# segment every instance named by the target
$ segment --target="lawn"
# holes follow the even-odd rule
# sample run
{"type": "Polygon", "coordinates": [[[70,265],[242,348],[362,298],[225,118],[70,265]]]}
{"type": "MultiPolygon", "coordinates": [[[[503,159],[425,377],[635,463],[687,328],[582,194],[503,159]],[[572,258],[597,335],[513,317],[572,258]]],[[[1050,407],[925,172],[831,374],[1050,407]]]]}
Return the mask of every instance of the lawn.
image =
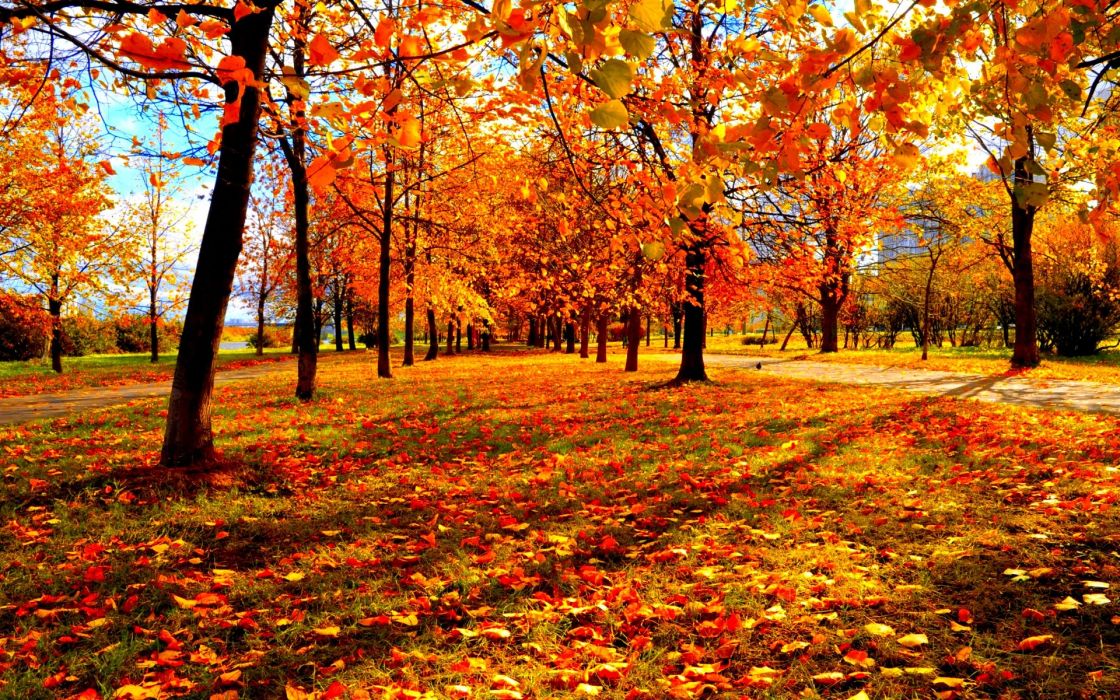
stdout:
{"type": "Polygon", "coordinates": [[[664,390],[673,366],[648,362],[637,375],[570,356],[513,350],[492,355],[444,357],[377,381],[370,355],[346,354],[323,366],[321,399],[306,407],[293,401],[290,376],[230,384],[216,389],[215,429],[226,459],[221,469],[159,480],[142,468],[154,461],[162,432],[162,400],[0,431],[6,461],[0,497],[0,697],[378,698],[998,698],[1117,697],[1120,693],[1120,619],[1111,586],[1118,586],[1117,420],[1108,416],[1038,411],[715,369],[716,383],[664,390]]]}
{"type": "MultiPolygon", "coordinates": [[[[814,349],[808,349],[799,336],[792,338],[785,352],[779,350],[782,338],[762,349],[757,345],[742,345],[743,335],[716,335],[708,339],[708,351],[713,353],[786,358],[803,355],[812,360],[959,372],[984,375],[1001,375],[1010,373],[1011,348],[995,347],[930,347],[928,360],[921,361],[921,347],[915,347],[910,338],[901,336],[895,348],[889,350],[876,348],[844,349],[837,353],[823,354],[814,349]]],[[[1055,355],[1044,355],[1042,365],[1025,372],[1026,376],[1039,379],[1078,380],[1120,384],[1120,349],[1108,349],[1095,356],[1077,357],[1059,357],[1055,355]]]]}
{"type": "MultiPolygon", "coordinates": [[[[110,354],[63,358],[63,374],[54,373],[48,360],[37,359],[25,362],[0,362],[0,399],[94,387],[120,386],[131,384],[167,381],[173,377],[177,352],[162,353],[158,363],[151,364],[149,354],[110,354]]],[[[287,348],[266,349],[264,356],[257,356],[254,349],[221,350],[218,359],[218,370],[250,366],[264,362],[284,361],[291,358],[287,348]]]]}

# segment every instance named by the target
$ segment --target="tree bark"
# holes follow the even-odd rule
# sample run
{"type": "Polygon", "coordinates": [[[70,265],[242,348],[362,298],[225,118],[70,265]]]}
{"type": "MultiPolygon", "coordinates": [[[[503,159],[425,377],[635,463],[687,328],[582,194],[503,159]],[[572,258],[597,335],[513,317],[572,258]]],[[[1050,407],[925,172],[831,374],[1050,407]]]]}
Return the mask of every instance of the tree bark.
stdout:
{"type": "Polygon", "coordinates": [[[457,354],[462,352],[462,325],[461,318],[457,316],[455,320],[455,351],[457,354]]]}
{"type": "MultiPolygon", "coordinates": [[[[166,467],[185,466],[212,459],[214,454],[211,420],[211,403],[216,358],[221,340],[224,318],[242,245],[242,237],[250,189],[260,110],[260,98],[257,86],[245,84],[237,121],[223,127],[218,167],[188,304],[170,397],[160,463],[166,467]]],[[[274,2],[261,2],[260,10],[233,24],[229,36],[232,55],[242,57],[256,79],[261,80],[275,8],[274,2]]],[[[236,99],[238,84],[232,81],[224,86],[230,103],[236,99]]]]}
{"type": "Polygon", "coordinates": [[[529,319],[529,327],[527,341],[527,346],[532,347],[536,346],[537,342],[538,326],[536,316],[531,316],[529,319]]]}
{"type": "Polygon", "coordinates": [[[453,319],[449,319],[447,327],[447,337],[446,341],[447,345],[446,350],[447,354],[453,354],[454,348],[455,325],[453,319]]]}
{"type": "Polygon", "coordinates": [[[705,305],[704,296],[706,253],[701,243],[694,243],[686,249],[686,259],[685,289],[687,300],[683,305],[683,338],[680,367],[674,381],[678,383],[709,380],[706,374],[703,355],[705,322],[705,305]]]}
{"type": "Polygon", "coordinates": [[[382,228],[379,239],[378,296],[378,326],[377,330],[378,348],[377,374],[379,378],[392,378],[389,353],[390,335],[390,290],[391,238],[393,219],[395,172],[392,154],[389,146],[384,146],[383,151],[385,158],[386,175],[383,202],[382,228]]]}
{"type": "Polygon", "coordinates": [[[425,361],[432,361],[437,359],[439,351],[438,337],[438,333],[436,325],[436,316],[433,308],[429,307],[426,314],[428,331],[429,348],[424,358],[425,361]]]}
{"type": "Polygon", "coordinates": [[[601,311],[597,320],[597,348],[596,363],[607,363],[607,358],[608,329],[609,323],[609,315],[606,311],[601,311]]]}
{"type": "Polygon", "coordinates": [[[590,324],[590,307],[585,307],[581,315],[580,330],[580,358],[583,359],[589,358],[590,324]]]}
{"type": "Polygon", "coordinates": [[[344,348],[343,343],[343,332],[342,328],[344,296],[343,290],[339,289],[335,293],[333,301],[333,313],[335,344],[335,352],[342,352],[344,348]]]}
{"type": "Polygon", "coordinates": [[[263,339],[265,322],[264,303],[263,299],[258,298],[257,311],[257,340],[255,354],[259,356],[263,356],[264,344],[263,339]]]}
{"type": "Polygon", "coordinates": [[[553,348],[553,352],[560,352],[562,348],[562,321],[559,316],[555,316],[550,319],[549,325],[551,329],[553,348]]]}
{"type": "Polygon", "coordinates": [[[349,351],[356,351],[356,342],[354,328],[353,291],[348,287],[346,303],[346,319],[349,351]]]}
{"type": "Polygon", "coordinates": [[[646,347],[650,347],[651,341],[651,329],[652,325],[651,321],[651,317],[648,313],[646,316],[645,343],[646,347]]]}
{"type": "MultiPolygon", "coordinates": [[[[1015,367],[1036,367],[1040,361],[1037,332],[1033,267],[1032,238],[1036,207],[1022,204],[1017,196],[1012,195],[1013,274],[1015,297],[1015,324],[1016,330],[1011,363],[1015,367]]],[[[1016,191],[1033,181],[1027,169],[1027,156],[1015,160],[1014,178],[1016,191]]]]}
{"type": "Polygon", "coordinates": [[[576,329],[575,324],[570,321],[565,324],[566,346],[565,350],[566,354],[575,354],[576,329]]]}
{"type": "Polygon", "coordinates": [[[48,310],[51,320],[51,331],[50,354],[53,371],[60,374],[63,372],[62,359],[62,334],[61,311],[61,301],[59,297],[59,278],[57,274],[52,275],[51,293],[48,299],[48,310]]]}
{"type": "Polygon", "coordinates": [[[150,362],[154,364],[159,362],[159,342],[157,306],[157,289],[154,285],[150,287],[149,312],[148,316],[150,339],[150,362]]]}
{"type": "Polygon", "coordinates": [[[673,302],[671,311],[673,323],[673,327],[674,349],[681,349],[682,323],[683,312],[681,302],[673,302]]]}
{"type": "Polygon", "coordinates": [[[641,341],[641,330],[642,316],[640,312],[637,308],[631,308],[628,314],[626,331],[628,336],[627,353],[624,371],[629,372],[636,372],[638,368],[639,345],[641,341]]]}
{"type": "Polygon", "coordinates": [[[483,323],[484,327],[480,337],[481,349],[484,352],[490,352],[491,334],[491,326],[489,320],[484,319],[483,323]]]}

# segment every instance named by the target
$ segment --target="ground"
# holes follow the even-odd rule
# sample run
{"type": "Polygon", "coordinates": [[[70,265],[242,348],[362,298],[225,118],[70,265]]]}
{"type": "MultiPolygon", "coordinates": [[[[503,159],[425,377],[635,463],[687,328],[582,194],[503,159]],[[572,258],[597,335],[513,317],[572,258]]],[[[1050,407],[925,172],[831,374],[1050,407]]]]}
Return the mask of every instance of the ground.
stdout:
{"type": "Polygon", "coordinates": [[[637,375],[570,356],[507,349],[489,356],[442,357],[378,382],[368,353],[341,354],[322,364],[322,397],[306,407],[291,399],[293,378],[282,374],[218,388],[215,427],[225,460],[219,470],[158,479],[151,470],[161,436],[163,399],[0,430],[5,460],[0,505],[0,697],[223,697],[524,698],[861,697],[1115,697],[1120,694],[1117,533],[1117,419],[1110,416],[1006,406],[783,378],[748,369],[713,368],[714,383],[664,389],[673,365],[647,361],[637,375]]]}

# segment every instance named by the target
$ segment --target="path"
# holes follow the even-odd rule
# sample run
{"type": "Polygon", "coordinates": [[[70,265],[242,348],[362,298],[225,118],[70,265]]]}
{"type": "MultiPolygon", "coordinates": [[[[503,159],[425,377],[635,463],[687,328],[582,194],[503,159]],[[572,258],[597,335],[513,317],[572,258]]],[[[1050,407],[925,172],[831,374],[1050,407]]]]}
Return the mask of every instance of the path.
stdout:
{"type": "MultiPolygon", "coordinates": [[[[705,360],[707,366],[755,369],[761,362],[761,372],[790,378],[860,385],[871,385],[920,393],[968,398],[988,402],[1104,413],[1120,414],[1120,386],[1095,382],[1071,380],[1035,379],[1026,376],[995,376],[942,371],[806,360],[789,360],[778,358],[707,354],[705,360]]],[[[679,363],[679,355],[662,354],[655,357],[679,363]]]]}
{"type": "MultiPolygon", "coordinates": [[[[167,397],[170,391],[171,380],[159,382],[127,385],[115,387],[93,387],[54,393],[0,399],[0,425],[8,425],[46,418],[54,418],[73,413],[127,403],[134,400],[156,397],[167,397]]],[[[226,371],[219,369],[215,379],[218,385],[255,378],[269,373],[288,370],[293,365],[283,362],[269,362],[226,371]]]]}

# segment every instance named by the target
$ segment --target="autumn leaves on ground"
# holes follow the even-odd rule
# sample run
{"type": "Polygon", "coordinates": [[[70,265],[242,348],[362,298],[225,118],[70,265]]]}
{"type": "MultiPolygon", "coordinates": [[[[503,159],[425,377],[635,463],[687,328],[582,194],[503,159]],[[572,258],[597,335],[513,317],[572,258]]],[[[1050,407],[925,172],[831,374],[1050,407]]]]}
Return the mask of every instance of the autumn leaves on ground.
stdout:
{"type": "Polygon", "coordinates": [[[369,354],[324,356],[321,401],[299,405],[282,379],[220,386],[215,419],[227,473],[172,488],[136,476],[157,457],[163,400],[0,431],[5,464],[0,517],[0,693],[5,697],[573,698],[828,697],[1115,697],[1120,688],[1115,650],[1120,631],[1111,583],[1116,583],[1116,420],[1103,416],[1017,409],[871,389],[783,380],[752,371],[720,370],[715,383],[663,390],[673,367],[651,362],[638,375],[542,352],[508,349],[487,357],[454,357],[413,368],[392,383],[372,384],[369,354]]]}

